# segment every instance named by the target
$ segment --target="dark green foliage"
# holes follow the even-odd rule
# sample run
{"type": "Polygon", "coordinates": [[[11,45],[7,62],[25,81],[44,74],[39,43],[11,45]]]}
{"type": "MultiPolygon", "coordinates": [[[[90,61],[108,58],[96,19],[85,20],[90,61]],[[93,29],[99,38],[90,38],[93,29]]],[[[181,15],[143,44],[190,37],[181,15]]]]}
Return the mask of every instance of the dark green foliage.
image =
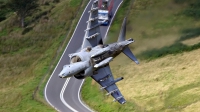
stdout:
{"type": "Polygon", "coordinates": [[[178,42],[170,46],[164,47],[160,49],[155,49],[143,52],[136,57],[140,57],[142,59],[146,59],[150,60],[165,56],[169,54],[176,54],[181,53],[186,51],[190,51],[200,48],[200,43],[190,46],[185,45],[181,43],[178,42]]]}
{"type": "Polygon", "coordinates": [[[78,6],[81,1],[79,0],[71,0],[70,2],[70,6],[73,7],[78,6]]]}
{"type": "Polygon", "coordinates": [[[26,16],[31,15],[35,10],[36,12],[36,10],[38,6],[37,1],[39,0],[10,0],[9,2],[9,6],[12,10],[16,12],[20,19],[21,27],[24,27],[24,20],[26,16]]]}
{"type": "Polygon", "coordinates": [[[41,17],[42,19],[42,16],[44,16],[48,14],[51,10],[48,10],[44,11],[38,10],[38,12],[32,16],[28,16],[25,20],[24,22],[25,22],[27,26],[34,22],[38,21],[41,17]]]}
{"type": "MultiPolygon", "coordinates": [[[[69,1],[62,0],[60,4],[52,3],[48,6],[46,6],[43,4],[39,6],[40,10],[36,12],[28,14],[24,20],[29,24],[24,28],[19,28],[12,24],[13,22],[17,23],[12,19],[15,19],[16,13],[10,14],[5,21],[1,22],[0,29],[0,52],[1,58],[0,71],[0,82],[2,82],[0,86],[0,112],[14,112],[12,111],[20,112],[24,111],[35,112],[48,112],[55,111],[52,107],[48,105],[44,99],[43,94],[35,93],[38,89],[43,92],[43,88],[39,88],[39,84],[43,83],[45,79],[48,80],[50,73],[55,68],[51,67],[56,65],[59,57],[67,44],[68,39],[69,40],[74,28],[78,21],[81,15],[76,17],[74,15],[66,14],[69,9],[69,1]],[[1,91],[6,89],[9,91],[1,91]],[[74,23],[74,19],[76,19],[74,23]]],[[[78,10],[81,4],[79,6],[73,7],[75,8],[69,11],[74,14],[80,12],[80,15],[83,10],[78,10]]],[[[47,1],[51,0],[44,0],[47,1]]]]}
{"type": "Polygon", "coordinates": [[[59,0],[53,0],[54,3],[59,3],[61,1],[59,0]]]}
{"type": "MultiPolygon", "coordinates": [[[[181,31],[182,35],[173,45],[161,48],[162,49],[155,49],[147,51],[142,52],[144,53],[139,54],[139,58],[140,57],[143,59],[149,59],[149,60],[164,56],[170,54],[175,54],[180,53],[185,51],[189,51],[200,48],[200,43],[190,46],[185,45],[180,42],[188,39],[195,38],[200,35],[200,27],[195,27],[197,28],[190,28],[184,29],[181,31]]],[[[180,13],[178,14],[182,15],[182,14],[193,18],[195,19],[199,19],[200,17],[200,1],[198,0],[174,0],[175,3],[180,4],[190,4],[180,13]]]]}
{"type": "Polygon", "coordinates": [[[200,35],[200,27],[198,27],[196,28],[185,29],[181,31],[183,35],[184,36],[181,36],[179,40],[176,41],[173,45],[164,47],[160,49],[155,49],[147,51],[142,52],[138,57],[140,57],[142,59],[147,59],[149,60],[165,56],[169,54],[174,54],[181,53],[185,51],[189,51],[194,50],[200,48],[200,43],[190,46],[185,45],[180,42],[188,39],[194,38],[200,35]]]}
{"type": "Polygon", "coordinates": [[[180,4],[186,3],[190,3],[196,0],[174,0],[175,3],[180,4]]]}
{"type": "Polygon", "coordinates": [[[200,27],[196,27],[198,28],[194,28],[184,29],[183,32],[182,30],[183,36],[182,35],[179,41],[181,41],[192,38],[196,37],[200,35],[200,27]]]}
{"type": "Polygon", "coordinates": [[[10,10],[7,3],[3,1],[0,1],[0,22],[6,19],[6,15],[10,12],[12,11],[10,10]]]}
{"type": "Polygon", "coordinates": [[[5,6],[4,2],[0,2],[1,6],[0,4],[0,21],[2,21],[6,19],[6,16],[5,18],[6,15],[7,10],[6,12],[5,7],[5,6]]]}
{"type": "Polygon", "coordinates": [[[155,49],[148,51],[146,51],[142,53],[137,57],[139,57],[143,59],[147,59],[151,60],[157,58],[165,56],[169,54],[174,54],[181,53],[185,51],[189,51],[194,50],[200,48],[200,43],[198,44],[196,44],[192,46],[188,46],[181,43],[176,43],[170,46],[164,47],[160,49],[155,49]]]}
{"type": "Polygon", "coordinates": [[[185,10],[184,9],[183,14],[186,14],[184,15],[188,16],[198,19],[200,18],[200,1],[198,0],[193,1],[195,2],[190,3],[189,7],[185,10]]]}
{"type": "MultiPolygon", "coordinates": [[[[35,13],[32,14],[34,15],[28,16],[25,20],[26,24],[27,24],[26,28],[22,29],[18,28],[19,29],[15,32],[14,29],[6,28],[10,30],[4,30],[0,31],[0,54],[10,54],[18,52],[23,49],[25,48],[29,49],[28,48],[32,49],[34,45],[37,49],[44,50],[42,49],[46,46],[51,46],[51,44],[46,44],[50,41],[56,37],[63,35],[65,35],[66,31],[68,31],[70,25],[69,23],[71,22],[70,18],[74,19],[77,8],[79,6],[74,6],[75,8],[70,12],[74,15],[69,15],[69,13],[66,17],[64,14],[61,15],[63,16],[58,16],[58,20],[56,17],[56,21],[52,16],[47,15],[53,10],[56,10],[52,7],[54,6],[49,6],[47,9],[43,10],[39,10],[35,13]],[[17,35],[13,35],[14,31],[15,33],[19,33],[17,35]],[[39,25],[35,24],[39,21],[39,25]],[[7,35],[10,34],[10,36],[7,35]],[[66,21],[67,19],[67,23],[66,21]]],[[[65,11],[71,9],[66,6],[67,8],[64,9],[65,11]]],[[[80,6],[80,2],[77,2],[77,0],[76,1],[80,6]]],[[[64,13],[62,12],[55,12],[57,13],[64,13]]]]}

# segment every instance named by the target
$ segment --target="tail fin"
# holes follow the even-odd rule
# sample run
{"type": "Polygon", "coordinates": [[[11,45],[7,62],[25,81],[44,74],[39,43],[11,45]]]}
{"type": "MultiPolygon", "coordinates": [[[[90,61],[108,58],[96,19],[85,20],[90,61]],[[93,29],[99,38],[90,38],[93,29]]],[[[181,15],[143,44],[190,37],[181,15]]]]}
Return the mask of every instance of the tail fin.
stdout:
{"type": "MultiPolygon", "coordinates": [[[[118,39],[118,42],[125,41],[126,33],[126,16],[123,21],[123,22],[120,32],[118,39]]],[[[123,53],[137,64],[139,64],[139,62],[132,52],[131,51],[129,47],[127,46],[126,46],[123,51],[123,53]]]]}
{"type": "Polygon", "coordinates": [[[120,32],[118,39],[118,42],[123,41],[125,40],[126,34],[126,16],[123,21],[123,22],[120,32]]]}
{"type": "Polygon", "coordinates": [[[132,52],[131,51],[129,47],[127,45],[122,52],[133,61],[137,64],[139,64],[139,62],[132,52]]]}

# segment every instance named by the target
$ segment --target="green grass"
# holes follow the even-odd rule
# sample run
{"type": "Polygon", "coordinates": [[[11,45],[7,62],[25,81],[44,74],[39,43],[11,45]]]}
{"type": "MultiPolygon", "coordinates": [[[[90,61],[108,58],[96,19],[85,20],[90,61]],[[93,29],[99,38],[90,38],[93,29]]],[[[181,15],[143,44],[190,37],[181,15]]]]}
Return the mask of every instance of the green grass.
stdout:
{"type": "Polygon", "coordinates": [[[82,89],[82,97],[83,99],[86,103],[87,104],[92,107],[95,111],[102,112],[111,112],[116,111],[116,110],[121,112],[126,111],[130,111],[135,110],[136,106],[135,103],[129,102],[125,105],[127,105],[129,105],[125,107],[127,108],[124,108],[124,106],[119,104],[115,102],[112,102],[113,99],[112,98],[105,95],[106,93],[106,91],[102,91],[98,88],[100,88],[100,86],[96,84],[92,84],[92,80],[91,78],[87,78],[84,83],[84,85],[82,89]]]}
{"type": "MultiPolygon", "coordinates": [[[[122,112],[143,111],[191,111],[195,109],[199,109],[199,71],[198,55],[199,51],[199,43],[189,46],[182,43],[184,41],[190,39],[194,39],[199,36],[199,9],[197,0],[165,0],[161,1],[153,0],[135,0],[133,5],[133,0],[125,0],[118,12],[108,35],[109,39],[106,43],[116,42],[124,15],[128,17],[127,28],[127,38],[131,37],[137,41],[129,46],[138,57],[141,63],[140,65],[136,65],[130,62],[127,57],[121,55],[111,63],[113,74],[115,78],[123,75],[124,80],[119,82],[118,86],[127,101],[124,106],[112,101],[112,97],[105,96],[105,92],[99,90],[99,86],[95,83],[93,83],[91,78],[86,79],[85,83],[82,90],[82,97],[87,104],[96,110],[102,112],[109,112],[118,111],[122,112]],[[154,60],[148,61],[145,60],[152,58],[152,53],[154,60]]],[[[17,18],[14,13],[7,15],[6,19],[0,23],[0,71],[0,100],[0,112],[27,111],[35,112],[42,111],[55,111],[45,102],[43,95],[43,88],[60,57],[65,47],[67,42],[70,38],[81,14],[88,1],[68,0],[61,0],[57,3],[53,0],[39,1],[40,5],[40,10],[32,15],[26,18],[26,29],[18,28],[17,18]],[[77,16],[76,20],[73,19],[77,16]]]]}
{"type": "Polygon", "coordinates": [[[155,112],[171,111],[169,112],[184,111],[186,112],[199,110],[198,106],[200,101],[199,97],[199,84],[198,59],[197,55],[199,52],[200,42],[196,42],[192,45],[186,45],[182,42],[191,39],[195,39],[199,37],[199,26],[200,22],[197,18],[199,13],[198,0],[165,0],[161,1],[153,0],[135,0],[133,5],[131,5],[132,0],[128,0],[123,3],[118,12],[108,35],[107,43],[116,42],[123,18],[127,14],[126,10],[130,8],[128,15],[127,28],[127,34],[126,38],[132,38],[136,41],[129,46],[140,61],[140,65],[136,65],[130,61],[127,57],[122,54],[120,55],[110,64],[114,77],[124,76],[124,80],[117,83],[119,88],[128,102],[124,105],[120,105],[117,103],[112,102],[112,97],[106,97],[105,92],[101,92],[98,85],[96,83],[92,82],[90,78],[86,79],[86,82],[83,87],[82,92],[82,96],[88,105],[100,112],[114,111],[125,112],[134,112],[148,111],[155,112]],[[108,104],[110,108],[106,108],[108,104]]]}
{"type": "MultiPolygon", "coordinates": [[[[43,91],[46,84],[48,80],[49,76],[46,76],[52,73],[63,52],[70,38],[66,38],[65,39],[65,40],[58,50],[59,51],[56,51],[60,53],[57,53],[56,57],[54,57],[54,59],[51,63],[51,67],[48,66],[48,70],[45,77],[41,80],[40,84],[39,86],[38,84],[39,88],[37,91],[36,95],[37,97],[36,96],[37,100],[38,100],[42,102],[45,102],[40,100],[43,99],[44,95],[43,97],[43,91]]],[[[89,1],[83,1],[79,4],[81,4],[81,7],[79,7],[79,12],[73,17],[76,17],[76,19],[73,19],[70,30],[69,31],[67,34],[67,37],[73,36],[72,35],[74,30],[79,20],[80,16],[81,16],[84,9],[88,2],[89,1]]],[[[55,48],[55,47],[56,46],[52,47],[55,48]]]]}
{"type": "Polygon", "coordinates": [[[80,17],[80,15],[87,1],[83,2],[77,0],[73,0],[76,5],[71,5],[70,6],[71,2],[62,0],[59,3],[43,4],[40,5],[41,10],[27,18],[27,27],[24,29],[18,28],[18,25],[14,15],[10,15],[7,19],[1,22],[1,28],[6,30],[0,30],[0,58],[1,62],[0,69],[0,79],[1,83],[0,88],[0,112],[27,111],[36,112],[40,111],[45,112],[56,111],[50,107],[44,99],[43,92],[44,87],[50,75],[53,70],[53,66],[55,66],[73,32],[73,30],[80,17]],[[71,12],[66,15],[67,10],[71,12]],[[77,16],[77,19],[73,20],[76,16],[77,16]]]}
{"type": "Polygon", "coordinates": [[[127,14],[127,10],[131,9],[130,8],[130,5],[127,4],[132,4],[132,1],[130,0],[124,0],[122,4],[115,16],[115,18],[114,18],[110,29],[106,39],[105,42],[106,43],[111,43],[116,41],[119,33],[116,33],[116,31],[119,31],[121,27],[122,22],[125,16],[126,18],[127,14]]]}
{"type": "Polygon", "coordinates": [[[148,51],[146,51],[142,53],[139,55],[136,56],[141,58],[139,59],[143,59],[150,60],[155,59],[171,54],[175,55],[179,53],[184,53],[182,52],[190,51],[200,48],[200,43],[190,46],[185,45],[179,42],[174,43],[173,45],[160,48],[161,49],[155,49],[148,51]]]}
{"type": "Polygon", "coordinates": [[[196,93],[188,94],[190,93],[186,93],[188,91],[199,87],[200,86],[200,82],[196,82],[198,83],[193,83],[179,87],[175,89],[170,90],[167,97],[165,101],[165,107],[168,108],[174,108],[178,110],[179,110],[186,107],[186,106],[198,101],[200,101],[200,98],[197,96],[200,95],[196,93]],[[185,92],[186,94],[182,94],[185,92]]]}
{"type": "Polygon", "coordinates": [[[4,36],[8,34],[6,29],[5,29],[0,32],[0,36],[4,36]]]}

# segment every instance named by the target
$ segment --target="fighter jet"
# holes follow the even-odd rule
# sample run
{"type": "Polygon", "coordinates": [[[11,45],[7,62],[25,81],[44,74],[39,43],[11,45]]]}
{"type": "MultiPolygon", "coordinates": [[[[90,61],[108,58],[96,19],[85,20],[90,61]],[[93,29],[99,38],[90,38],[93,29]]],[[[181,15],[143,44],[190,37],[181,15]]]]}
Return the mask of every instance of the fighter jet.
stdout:
{"type": "Polygon", "coordinates": [[[130,38],[130,39],[125,40],[126,32],[126,18],[124,18],[120,33],[118,39],[119,40],[115,43],[109,44],[108,45],[104,44],[99,44],[102,43],[102,38],[101,38],[99,26],[98,19],[93,19],[97,16],[95,12],[97,6],[96,1],[95,1],[90,12],[89,11],[90,14],[88,24],[84,38],[81,51],[75,53],[69,54],[70,60],[70,64],[63,66],[63,70],[60,72],[59,77],[62,78],[74,77],[78,79],[83,79],[87,77],[91,77],[98,83],[102,86],[101,89],[105,89],[108,92],[107,95],[111,95],[115,98],[114,99],[113,101],[117,101],[121,104],[124,104],[126,101],[118,88],[115,83],[123,79],[123,77],[118,78],[114,80],[109,64],[114,58],[122,52],[137,64],[139,64],[139,62],[138,61],[129,48],[128,45],[134,42],[134,40],[130,38]]]}

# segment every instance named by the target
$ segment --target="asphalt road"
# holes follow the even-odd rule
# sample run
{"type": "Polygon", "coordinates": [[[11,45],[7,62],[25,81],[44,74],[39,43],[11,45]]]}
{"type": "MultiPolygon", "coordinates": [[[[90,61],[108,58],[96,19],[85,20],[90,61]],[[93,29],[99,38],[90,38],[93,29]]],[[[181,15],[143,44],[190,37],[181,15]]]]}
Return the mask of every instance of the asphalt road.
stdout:
{"type": "MultiPolygon", "coordinates": [[[[91,9],[92,3],[95,0],[90,0],[90,1],[86,7],[77,25],[72,37],[67,46],[57,65],[47,83],[44,92],[46,101],[55,109],[58,111],[65,112],[88,112],[93,111],[84,104],[83,103],[80,98],[80,94],[81,87],[84,81],[85,80],[80,80],[73,78],[75,77],[64,79],[59,78],[58,75],[62,69],[64,65],[69,64],[69,59],[68,54],[76,52],[80,47],[81,47],[85,32],[83,31],[85,30],[87,25],[86,23],[87,19],[88,21],[89,15],[88,11],[91,9]]],[[[112,19],[112,21],[117,10],[122,2],[122,0],[114,0],[113,13],[114,14],[112,19]]],[[[108,30],[110,26],[101,26],[101,33],[102,37],[106,37],[104,36],[107,35],[108,30]]]]}

